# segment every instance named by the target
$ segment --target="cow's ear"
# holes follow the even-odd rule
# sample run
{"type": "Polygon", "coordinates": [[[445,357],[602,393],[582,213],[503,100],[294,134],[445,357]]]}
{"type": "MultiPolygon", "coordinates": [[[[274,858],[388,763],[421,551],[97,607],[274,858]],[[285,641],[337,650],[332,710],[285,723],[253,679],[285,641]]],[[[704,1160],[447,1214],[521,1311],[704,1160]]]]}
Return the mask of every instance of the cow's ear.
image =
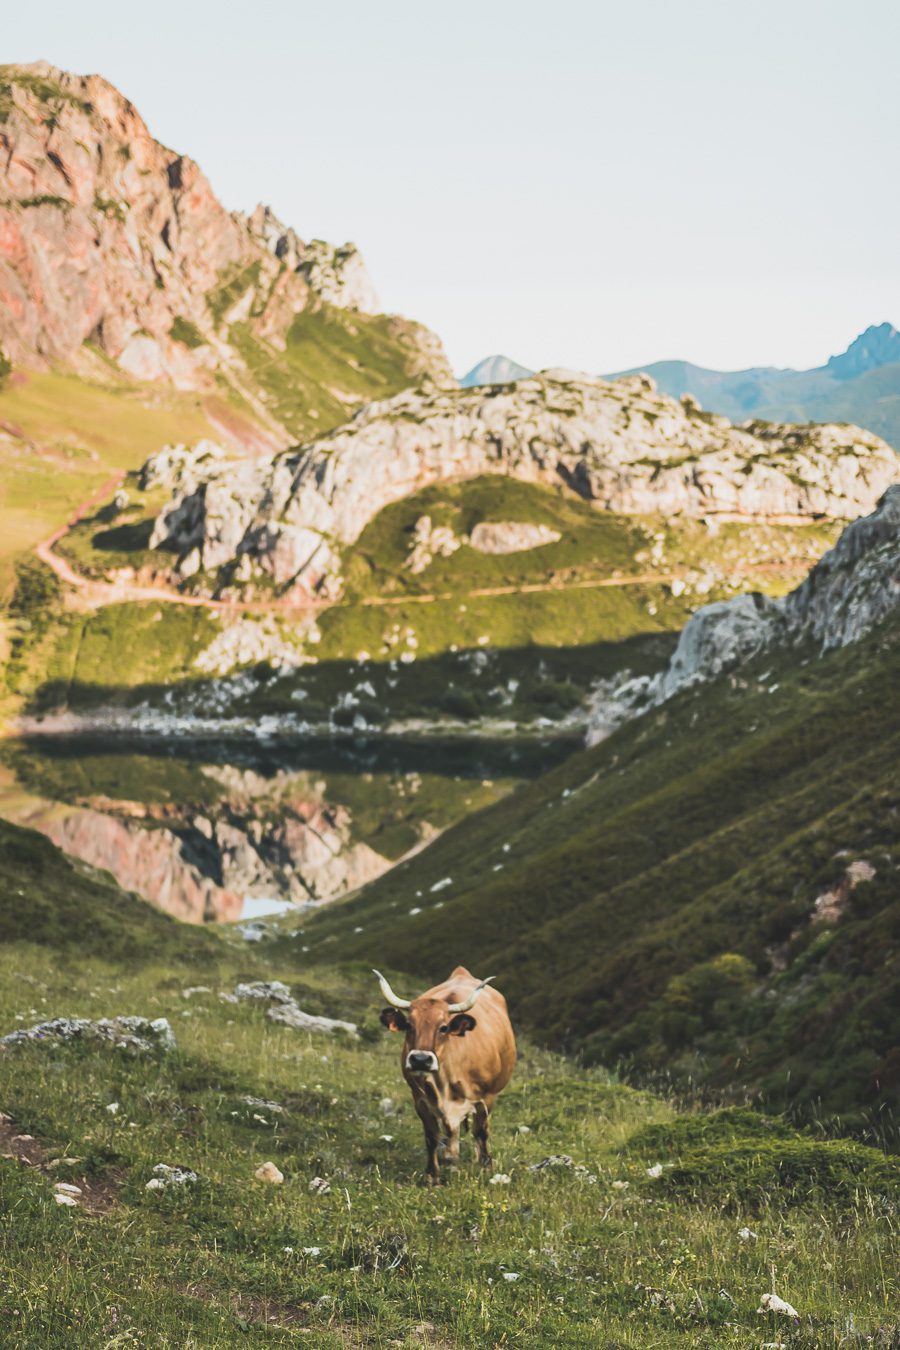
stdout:
{"type": "Polygon", "coordinates": [[[405,1032],[408,1028],[409,1024],[403,1012],[393,1007],[386,1007],[381,1011],[380,1018],[382,1024],[392,1032],[405,1032]]]}
{"type": "Polygon", "coordinates": [[[469,1014],[465,1013],[459,1013],[452,1018],[448,1026],[449,1033],[453,1035],[462,1036],[475,1028],[477,1024],[476,1019],[469,1014]]]}

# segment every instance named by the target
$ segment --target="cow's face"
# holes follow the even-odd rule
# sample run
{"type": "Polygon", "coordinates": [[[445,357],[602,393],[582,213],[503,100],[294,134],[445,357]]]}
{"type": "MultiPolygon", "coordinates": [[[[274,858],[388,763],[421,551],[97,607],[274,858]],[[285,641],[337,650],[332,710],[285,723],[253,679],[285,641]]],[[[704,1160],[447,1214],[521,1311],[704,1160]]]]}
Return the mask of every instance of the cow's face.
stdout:
{"type": "Polygon", "coordinates": [[[423,998],[413,1002],[407,1011],[387,1006],[381,1013],[382,1024],[392,1031],[405,1034],[405,1055],[404,1062],[407,1072],[417,1075],[435,1074],[439,1071],[441,1058],[451,1036],[463,1036],[477,1025],[475,1017],[466,1012],[450,1013],[447,1001],[423,998]]]}

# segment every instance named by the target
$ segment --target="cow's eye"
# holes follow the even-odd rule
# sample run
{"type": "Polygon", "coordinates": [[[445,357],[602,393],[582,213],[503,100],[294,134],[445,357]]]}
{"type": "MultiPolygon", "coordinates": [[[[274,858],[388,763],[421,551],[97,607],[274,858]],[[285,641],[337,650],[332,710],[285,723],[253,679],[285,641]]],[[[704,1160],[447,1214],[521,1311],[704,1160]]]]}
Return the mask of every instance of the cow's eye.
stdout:
{"type": "Polygon", "coordinates": [[[449,1034],[449,1025],[443,1025],[439,1027],[440,1034],[449,1034]]]}

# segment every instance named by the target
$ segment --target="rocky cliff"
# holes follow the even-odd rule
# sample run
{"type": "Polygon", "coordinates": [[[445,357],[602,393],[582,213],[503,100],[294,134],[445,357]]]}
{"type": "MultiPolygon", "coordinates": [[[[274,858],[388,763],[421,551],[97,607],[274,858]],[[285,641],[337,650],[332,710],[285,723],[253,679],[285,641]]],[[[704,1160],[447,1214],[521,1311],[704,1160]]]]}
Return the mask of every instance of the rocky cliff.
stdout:
{"type": "Polygon", "coordinates": [[[826,553],[799,587],[780,600],[753,593],[698,609],[685,627],[667,670],[649,681],[635,682],[631,693],[646,693],[652,702],[662,702],[683,688],[717,676],[762,653],[809,644],[819,653],[857,641],[883,622],[895,617],[900,609],[900,483],[889,488],[871,514],[850,524],[833,549],[826,553]]]}
{"type": "MultiPolygon", "coordinates": [[[[37,367],[66,362],[91,369],[89,346],[140,380],[169,381],[184,389],[210,388],[215,374],[229,380],[269,424],[278,420],[256,388],[246,346],[247,335],[283,350],[295,316],[324,305],[362,315],[376,314],[380,306],[356,246],[304,241],[263,206],[248,217],[226,211],[195,161],[156,142],[134,106],[103,77],[72,75],[43,63],[0,67],[0,347],[14,364],[37,367]]],[[[411,372],[452,378],[438,342],[418,326],[401,321],[411,372]]]]}
{"type": "Polygon", "coordinates": [[[234,466],[212,447],[164,452],[144,466],[143,486],[166,487],[173,495],[156,520],[151,546],[175,553],[177,578],[194,588],[227,594],[243,583],[266,582],[298,596],[334,597],[340,589],[341,552],[384,507],[432,484],[498,473],[530,482],[563,485],[600,508],[617,513],[798,520],[824,516],[848,520],[869,511],[898,473],[897,455],[875,436],[849,426],[733,425],[726,419],[704,413],[691,398],[679,402],[658,393],[646,376],[609,381],[564,371],[550,371],[515,384],[469,390],[433,388],[370,404],[330,435],[267,460],[234,466]]]}

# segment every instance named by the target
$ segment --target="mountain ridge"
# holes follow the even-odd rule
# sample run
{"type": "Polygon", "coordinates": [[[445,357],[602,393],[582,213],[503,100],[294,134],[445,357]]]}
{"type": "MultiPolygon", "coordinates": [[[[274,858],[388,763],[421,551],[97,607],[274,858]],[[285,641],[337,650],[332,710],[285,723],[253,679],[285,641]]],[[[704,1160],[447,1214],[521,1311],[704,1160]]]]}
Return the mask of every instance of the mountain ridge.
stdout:
{"type": "Polygon", "coordinates": [[[705,406],[738,421],[749,417],[804,422],[850,421],[866,427],[895,446],[900,446],[900,333],[891,323],[868,326],[844,351],[831,357],[824,365],[808,370],[762,366],[733,371],[718,371],[678,359],[658,361],[617,373],[609,378],[645,372],[656,380],[661,390],[677,398],[690,393],[705,406]]]}

